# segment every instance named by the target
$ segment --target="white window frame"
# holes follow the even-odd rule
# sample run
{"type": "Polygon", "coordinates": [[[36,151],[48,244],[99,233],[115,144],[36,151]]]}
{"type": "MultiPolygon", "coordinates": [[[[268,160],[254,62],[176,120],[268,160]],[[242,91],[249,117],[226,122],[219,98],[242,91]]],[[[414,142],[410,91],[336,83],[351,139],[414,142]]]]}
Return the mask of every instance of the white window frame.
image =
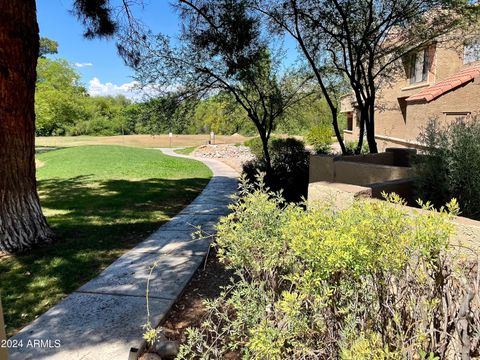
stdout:
{"type": "Polygon", "coordinates": [[[412,55],[410,66],[410,84],[415,84],[428,81],[429,63],[429,55],[428,48],[424,48],[426,49],[420,50],[412,55]]]}

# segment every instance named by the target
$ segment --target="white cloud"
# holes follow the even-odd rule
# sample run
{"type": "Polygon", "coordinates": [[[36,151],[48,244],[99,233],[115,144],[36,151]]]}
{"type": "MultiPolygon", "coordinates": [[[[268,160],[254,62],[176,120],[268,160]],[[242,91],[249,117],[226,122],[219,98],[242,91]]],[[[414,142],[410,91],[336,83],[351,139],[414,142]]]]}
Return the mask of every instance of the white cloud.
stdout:
{"type": "Polygon", "coordinates": [[[82,63],[76,62],[74,65],[79,68],[90,66],[93,66],[93,64],[89,62],[84,62],[82,63]]]}
{"type": "Polygon", "coordinates": [[[96,77],[95,77],[89,81],[88,93],[92,96],[110,96],[123,95],[128,98],[134,101],[138,101],[142,100],[145,96],[152,95],[154,91],[152,88],[144,89],[138,89],[138,82],[134,81],[118,85],[110,82],[103,83],[96,77]]]}
{"type": "Polygon", "coordinates": [[[177,91],[180,87],[177,85],[172,85],[165,87],[157,87],[153,85],[148,85],[141,88],[138,81],[133,81],[118,85],[110,82],[102,83],[100,79],[95,77],[89,81],[88,92],[91,96],[112,96],[123,95],[129,99],[136,102],[145,100],[152,97],[158,96],[165,93],[177,91]]]}
{"type": "Polygon", "coordinates": [[[137,96],[138,91],[135,91],[134,88],[137,83],[134,81],[118,85],[111,83],[112,82],[103,83],[95,76],[89,83],[88,93],[92,96],[110,96],[123,95],[129,98],[133,98],[137,96]]]}

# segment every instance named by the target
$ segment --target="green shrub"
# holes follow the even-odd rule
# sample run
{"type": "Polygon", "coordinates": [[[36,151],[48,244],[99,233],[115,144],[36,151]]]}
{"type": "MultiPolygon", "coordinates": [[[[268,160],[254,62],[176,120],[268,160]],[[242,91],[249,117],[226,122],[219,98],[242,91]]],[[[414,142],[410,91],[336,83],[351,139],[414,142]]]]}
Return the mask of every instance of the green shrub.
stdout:
{"type": "MultiPolygon", "coordinates": [[[[347,152],[348,155],[354,155],[357,147],[358,143],[357,141],[347,141],[346,140],[345,145],[347,152]]],[[[368,144],[365,139],[362,144],[362,148],[361,149],[360,154],[368,154],[369,152],[369,148],[368,144]]]]}
{"type": "Polygon", "coordinates": [[[437,207],[452,198],[457,198],[463,215],[480,220],[480,124],[475,118],[470,121],[458,120],[447,126],[440,126],[439,121],[431,120],[420,136],[420,141],[428,147],[418,159],[417,165],[418,175],[417,188],[419,196],[426,201],[430,201],[437,207]]]}
{"type": "MultiPolygon", "coordinates": [[[[239,275],[240,280],[226,289],[220,297],[207,303],[208,315],[200,329],[190,330],[187,342],[182,346],[179,359],[226,358],[234,351],[246,359],[381,359],[444,358],[447,350],[472,354],[479,352],[480,326],[480,305],[475,283],[478,269],[473,265],[465,268],[467,263],[454,262],[458,255],[452,254],[448,242],[452,229],[447,211],[435,212],[427,205],[424,211],[409,215],[397,197],[389,196],[388,202],[360,200],[344,211],[335,210],[326,204],[315,206],[286,205],[280,195],[266,191],[263,183],[254,188],[243,180],[242,197],[232,206],[233,212],[219,222],[216,244],[220,261],[239,275]],[[461,316],[458,311],[466,299],[470,299],[465,310],[470,316],[463,318],[464,333],[471,338],[467,345],[461,342],[454,326],[461,316]]],[[[453,201],[447,208],[455,213],[457,204],[453,201]]]]}
{"type": "MultiPolygon", "coordinates": [[[[288,138],[284,139],[278,138],[272,138],[269,143],[269,152],[271,160],[272,172],[265,177],[265,181],[269,188],[275,191],[282,190],[284,196],[287,201],[301,201],[302,197],[306,197],[308,186],[308,178],[309,152],[306,150],[303,142],[294,138],[288,138]]],[[[266,164],[263,157],[263,150],[259,138],[255,138],[250,140],[248,145],[255,157],[255,159],[244,164],[243,168],[243,172],[248,180],[252,183],[254,183],[259,172],[266,172],[266,164]]]]}
{"type": "MultiPolygon", "coordinates": [[[[244,145],[248,147],[254,156],[258,159],[262,159],[263,157],[263,146],[260,137],[257,136],[252,138],[245,141],[244,145]]],[[[272,141],[273,139],[269,140],[272,141]]]]}
{"type": "Polygon", "coordinates": [[[311,129],[310,130],[305,137],[307,143],[313,146],[314,149],[317,154],[327,154],[331,152],[331,145],[333,144],[332,135],[332,131],[331,126],[326,125],[322,126],[318,126],[311,129]]]}

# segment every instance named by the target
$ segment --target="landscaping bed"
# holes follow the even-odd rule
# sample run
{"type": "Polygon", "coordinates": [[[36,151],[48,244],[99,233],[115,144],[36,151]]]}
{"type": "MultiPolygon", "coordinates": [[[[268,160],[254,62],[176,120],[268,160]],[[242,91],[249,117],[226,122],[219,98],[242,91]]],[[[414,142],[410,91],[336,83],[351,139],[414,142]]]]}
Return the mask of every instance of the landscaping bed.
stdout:
{"type": "Polygon", "coordinates": [[[225,163],[240,173],[242,172],[242,168],[243,164],[255,158],[248,147],[241,145],[223,144],[221,145],[206,145],[200,146],[191,154],[197,157],[204,158],[211,158],[219,160],[225,163]]]}
{"type": "Polygon", "coordinates": [[[218,297],[224,287],[231,283],[233,272],[228,270],[219,262],[215,252],[212,251],[206,260],[205,266],[198,269],[194,276],[182,295],[172,308],[163,323],[162,329],[163,329],[167,338],[181,343],[185,341],[185,330],[189,327],[200,327],[206,312],[206,308],[204,302],[206,300],[212,300],[218,297]]]}
{"type": "MultiPolygon", "coordinates": [[[[217,227],[216,245],[220,261],[239,276],[236,282],[207,303],[203,309],[195,303],[196,295],[188,292],[165,321],[165,335],[181,343],[178,359],[233,359],[246,358],[269,359],[406,359],[444,359],[447,354],[464,355],[474,359],[479,353],[480,305],[477,264],[462,256],[448,242],[454,230],[450,222],[459,209],[454,201],[439,213],[428,206],[408,218],[398,196],[390,195],[386,201],[359,200],[346,209],[334,209],[324,204],[304,208],[300,205],[285,205],[280,196],[267,192],[259,185],[257,190],[245,188],[243,199],[232,207],[233,213],[222,220],[217,227]]],[[[209,280],[221,274],[222,270],[207,274],[209,280]]],[[[206,284],[201,282],[190,286],[194,289],[206,284]]]]}
{"type": "MultiPolygon", "coordinates": [[[[219,261],[213,248],[203,264],[194,275],[181,296],[172,307],[160,327],[167,340],[174,341],[180,344],[184,343],[187,339],[187,334],[186,330],[189,328],[200,328],[207,312],[207,308],[205,304],[205,300],[213,300],[220,296],[223,287],[229,285],[234,277],[233,271],[226,269],[219,261]]],[[[232,353],[231,360],[239,358],[232,353]]],[[[145,357],[140,358],[145,360],[145,357]]]]}

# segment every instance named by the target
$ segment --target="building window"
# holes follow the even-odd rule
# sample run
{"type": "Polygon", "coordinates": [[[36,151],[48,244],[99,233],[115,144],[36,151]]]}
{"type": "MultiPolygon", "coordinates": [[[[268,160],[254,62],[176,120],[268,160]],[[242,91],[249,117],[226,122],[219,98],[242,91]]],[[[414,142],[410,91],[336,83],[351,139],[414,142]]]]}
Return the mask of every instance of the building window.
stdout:
{"type": "Polygon", "coordinates": [[[347,128],[345,128],[349,131],[352,131],[353,129],[353,112],[348,112],[347,115],[347,128]]]}
{"type": "Polygon", "coordinates": [[[413,55],[411,59],[410,74],[410,83],[412,84],[427,81],[428,77],[429,60],[428,57],[428,48],[423,50],[419,51],[413,55]]]}
{"type": "Polygon", "coordinates": [[[468,64],[473,62],[480,61],[480,38],[477,38],[469,40],[464,44],[464,64],[468,64]]]}

